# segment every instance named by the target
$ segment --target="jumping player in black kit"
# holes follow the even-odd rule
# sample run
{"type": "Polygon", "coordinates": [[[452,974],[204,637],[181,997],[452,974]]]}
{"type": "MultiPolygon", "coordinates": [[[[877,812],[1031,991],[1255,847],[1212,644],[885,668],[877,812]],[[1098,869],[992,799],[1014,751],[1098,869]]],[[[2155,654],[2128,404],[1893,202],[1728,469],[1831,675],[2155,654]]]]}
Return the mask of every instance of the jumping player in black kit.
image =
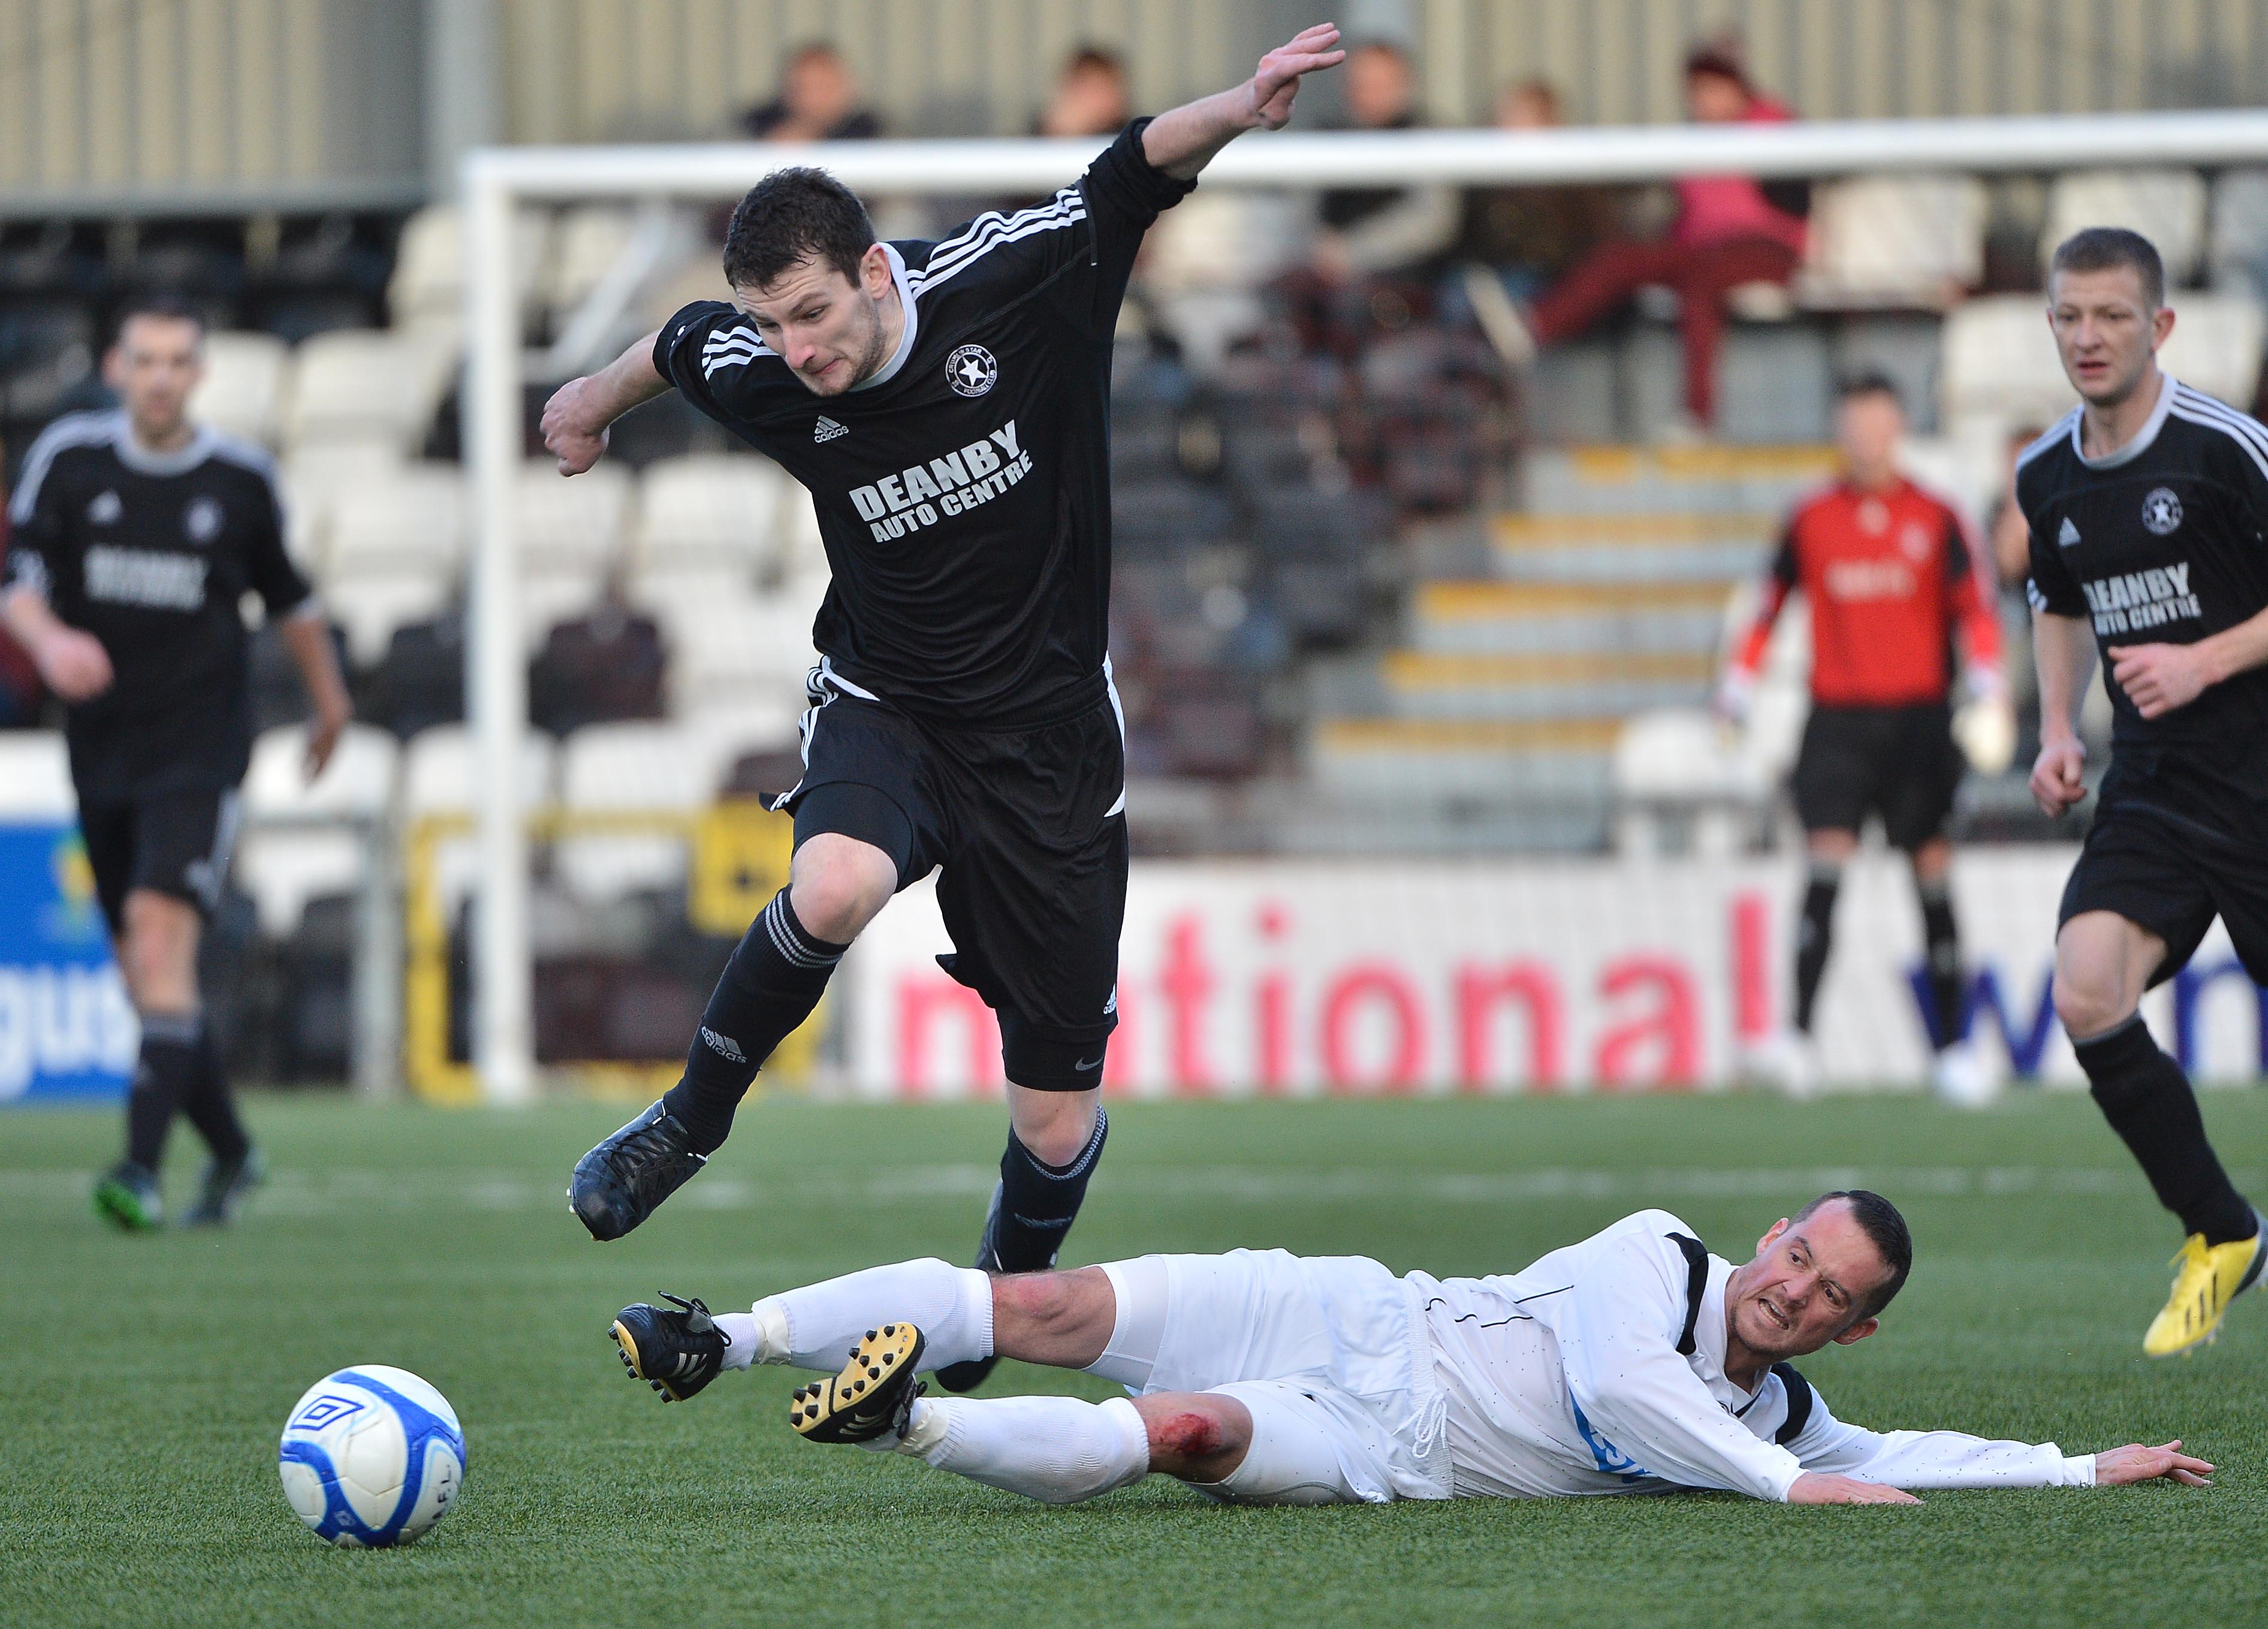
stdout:
{"type": "Polygon", "coordinates": [[[2231,1300],[2261,1279],[2261,1217],[2234,1188],[2207,1139],[2194,1095],[2179,1065],[2158,1047],[2137,1012],[2142,992],[2184,967],[2219,915],[2248,974],[2268,983],[2268,428],[2161,372],[2155,354],[2173,328],[2160,257],[2148,240],[2124,229],[2090,228],[2063,242],[2051,260],[2049,316],[2066,371],[2083,403],[2019,457],[2015,494],[2028,522],[2043,741],[2030,786],[2043,810],[2057,814],[2083,799],[2083,752],[2072,719],[2098,644],[2115,717],[2111,759],[2088,836],[2061,903],[2053,991],[2056,1006],[2101,1108],[2186,1233],[2172,1294],[2144,1337],[2149,1356],[2188,1352],[2214,1338],[2231,1300]]]}
{"type": "Polygon", "coordinates": [[[173,1113],[185,1113],[212,1155],[189,1223],[222,1222],[261,1174],[202,1018],[196,967],[202,915],[214,910],[225,881],[252,736],[242,596],[256,591],[281,630],[317,709],[307,752],[308,774],[320,773],[351,713],[334,652],[309,586],[288,557],[271,462],[264,451],[189,420],[186,407],[202,369],[202,321],[191,307],[157,298],[128,311],[105,372],[124,403],[118,411],[70,414],[51,425],[29,448],[10,510],[13,531],[4,607],[8,624],[68,709],[66,732],[82,831],[98,894],[142,1028],[139,1065],[128,1101],[126,1156],[95,1188],[97,1207],[128,1230],[154,1227],[163,1220],[156,1173],[173,1113]]]}
{"type": "MultiPolygon", "coordinates": [[[[1107,1136],[1099,1086],[1111,1029],[1127,868],[1123,730],[1107,652],[1110,512],[1107,409],[1113,330],[1142,234],[1230,139],[1287,122],[1301,75],[1337,64],[1336,29],[1319,25],[1266,55],[1247,84],[1130,126],[1079,180],[1034,210],[983,215],[937,242],[878,243],[859,201],[822,171],[784,169],[751,189],[734,213],[724,259],[736,302],[691,305],[600,373],[564,385],[545,409],[545,439],[570,475],[594,464],[615,417],[673,387],[812,490],[834,580],[816,622],[801,782],[777,803],[796,816],[791,882],[755,922],[713,993],[679,1085],[577,1165],[570,1199],[595,1238],[615,1239],[637,1226],[725,1141],[737,1105],[770,1051],[811,1012],[843,950],[895,892],[940,866],[939,903],[956,952],[942,961],[998,1014],[1012,1129],[977,1257],[990,1271],[1030,1272],[1053,1263],[1107,1136]]],[[[955,1390],[981,1381],[989,1361],[939,1376],[955,1390]]]]}

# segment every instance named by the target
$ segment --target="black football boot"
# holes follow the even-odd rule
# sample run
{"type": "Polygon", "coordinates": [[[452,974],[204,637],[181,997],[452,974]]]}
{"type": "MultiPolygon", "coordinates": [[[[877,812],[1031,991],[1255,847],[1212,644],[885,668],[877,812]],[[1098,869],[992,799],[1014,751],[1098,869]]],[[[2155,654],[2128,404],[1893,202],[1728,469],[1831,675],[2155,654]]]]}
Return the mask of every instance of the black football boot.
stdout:
{"type": "Polygon", "coordinates": [[[644,1112],[595,1146],[575,1166],[569,1191],[571,1207],[597,1241],[617,1240],[641,1224],[653,1210],[706,1163],[706,1156],[691,1151],[687,1128],[659,1100],[644,1112]]]}
{"type": "Polygon", "coordinates": [[[663,1299],[673,1304],[670,1309],[640,1302],[623,1308],[608,1330],[627,1372],[634,1378],[644,1380],[666,1402],[686,1401],[720,1375],[730,1341],[699,1298],[686,1300],[664,1293],[663,1299]]]}

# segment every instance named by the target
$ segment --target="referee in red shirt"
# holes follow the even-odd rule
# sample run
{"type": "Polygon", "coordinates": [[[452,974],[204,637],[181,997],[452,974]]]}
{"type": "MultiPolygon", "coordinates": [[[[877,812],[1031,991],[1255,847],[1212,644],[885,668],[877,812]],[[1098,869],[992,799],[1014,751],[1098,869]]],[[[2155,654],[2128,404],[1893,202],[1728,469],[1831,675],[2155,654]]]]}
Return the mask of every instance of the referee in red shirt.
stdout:
{"type": "Polygon", "coordinates": [[[1957,623],[1973,691],[1983,697],[2001,695],[1999,628],[1967,527],[1949,503],[1906,479],[1895,462],[1905,424],[1899,395],[1888,378],[1868,372],[1839,387],[1836,428],[1842,472],[1831,485],[1799,504],[1787,520],[1757,615],[1742,640],[1719,695],[1721,712],[1742,719],[1775,623],[1791,592],[1802,590],[1812,621],[1811,709],[1793,781],[1798,812],[1807,833],[1808,876],[1796,943],[1794,1022],[1759,1062],[1792,1095],[1807,1095],[1817,1074],[1810,1036],[1816,996],[1830,953],[1832,914],[1842,873],[1869,814],[1880,814],[1888,841],[1910,856],[1921,912],[1936,1016],[1933,1085],[1942,1098],[1974,1106],[1990,1099],[1995,1085],[1965,1037],[1960,949],[1949,889],[1951,846],[1944,830],[1966,763],[1951,729],[1957,623]]]}

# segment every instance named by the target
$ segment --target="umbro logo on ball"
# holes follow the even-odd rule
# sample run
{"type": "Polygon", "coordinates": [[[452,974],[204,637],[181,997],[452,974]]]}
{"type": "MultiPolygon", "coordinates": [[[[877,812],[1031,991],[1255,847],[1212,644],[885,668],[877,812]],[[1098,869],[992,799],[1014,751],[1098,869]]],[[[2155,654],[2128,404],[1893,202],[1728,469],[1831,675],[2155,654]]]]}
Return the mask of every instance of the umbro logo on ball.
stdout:
{"type": "Polygon", "coordinates": [[[982,345],[971,343],[958,348],[949,357],[946,366],[947,381],[957,394],[971,398],[981,396],[991,389],[998,379],[998,365],[992,354],[982,345]]]}

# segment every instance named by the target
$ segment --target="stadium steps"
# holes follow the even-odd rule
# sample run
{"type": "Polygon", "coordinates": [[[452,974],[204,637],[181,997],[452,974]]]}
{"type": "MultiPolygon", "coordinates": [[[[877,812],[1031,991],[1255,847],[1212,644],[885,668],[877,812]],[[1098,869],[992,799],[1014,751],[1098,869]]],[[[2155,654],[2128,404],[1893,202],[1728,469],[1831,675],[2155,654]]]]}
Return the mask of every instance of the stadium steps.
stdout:
{"type": "Polygon", "coordinates": [[[1726,608],[1737,585],[1762,570],[1786,507],[1833,471],[1832,450],[1808,446],[1590,447],[1531,452],[1523,467],[1525,510],[1442,523],[1416,542],[1419,580],[1410,593],[1400,649],[1315,667],[1310,673],[1309,778],[1330,794],[1442,807],[1476,799],[1530,807],[1543,842],[1603,828],[1613,748],[1626,718],[1653,708],[1705,705],[1720,653],[1726,608]]]}

